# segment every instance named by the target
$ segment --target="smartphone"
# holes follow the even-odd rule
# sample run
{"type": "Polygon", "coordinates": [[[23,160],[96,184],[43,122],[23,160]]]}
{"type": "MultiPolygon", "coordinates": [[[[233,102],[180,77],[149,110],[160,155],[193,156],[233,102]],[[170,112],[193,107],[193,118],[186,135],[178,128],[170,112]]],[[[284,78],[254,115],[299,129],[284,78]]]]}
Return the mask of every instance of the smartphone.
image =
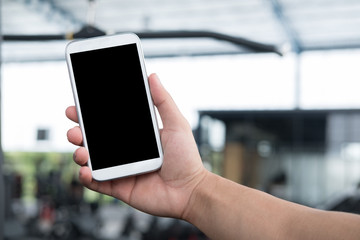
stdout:
{"type": "Polygon", "coordinates": [[[83,144],[89,152],[88,165],[92,172],[92,177],[98,181],[102,181],[150,172],[157,170],[162,166],[163,156],[158,126],[148,82],[140,39],[135,34],[129,33],[72,41],[66,47],[66,57],[79,123],[83,136],[83,144]]]}

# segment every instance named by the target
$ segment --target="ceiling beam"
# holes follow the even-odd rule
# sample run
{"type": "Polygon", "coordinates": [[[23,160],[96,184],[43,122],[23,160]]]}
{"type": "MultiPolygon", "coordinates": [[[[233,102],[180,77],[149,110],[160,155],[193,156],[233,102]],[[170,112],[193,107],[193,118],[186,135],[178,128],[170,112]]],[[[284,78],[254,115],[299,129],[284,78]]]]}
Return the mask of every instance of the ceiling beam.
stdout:
{"type": "MultiPolygon", "coordinates": [[[[173,39],[196,38],[207,38],[214,39],[231,43],[239,47],[248,49],[253,52],[264,53],[266,52],[271,53],[275,53],[281,56],[284,54],[277,46],[273,45],[265,44],[253,41],[243,38],[220,33],[216,32],[208,31],[179,31],[162,31],[140,32],[134,32],[142,39],[173,39]]],[[[56,35],[4,35],[3,37],[4,41],[37,41],[60,40],[70,40],[80,38],[84,38],[100,36],[105,35],[105,32],[96,28],[92,26],[84,26],[79,32],[56,35]]]]}
{"type": "Polygon", "coordinates": [[[23,0],[25,5],[34,6],[30,8],[34,10],[38,13],[42,15],[48,20],[52,22],[53,16],[60,16],[60,21],[65,23],[69,23],[75,26],[76,27],[81,26],[85,24],[85,22],[80,19],[77,18],[74,14],[67,10],[61,7],[53,0],[43,0],[31,1],[23,0]]]}
{"type": "Polygon", "coordinates": [[[271,10],[282,28],[288,40],[291,45],[292,49],[295,53],[299,53],[303,51],[302,45],[299,39],[299,37],[297,33],[294,29],[289,22],[289,19],[285,16],[284,12],[283,7],[278,0],[265,0],[266,4],[270,4],[271,10]]]}

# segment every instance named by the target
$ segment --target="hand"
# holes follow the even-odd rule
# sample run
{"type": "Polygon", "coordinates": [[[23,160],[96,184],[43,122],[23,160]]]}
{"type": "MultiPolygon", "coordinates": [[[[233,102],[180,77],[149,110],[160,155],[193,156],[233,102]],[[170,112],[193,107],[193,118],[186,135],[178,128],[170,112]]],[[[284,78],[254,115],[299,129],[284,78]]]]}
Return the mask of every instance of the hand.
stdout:
{"type": "MultiPolygon", "coordinates": [[[[161,169],[155,172],[142,175],[113,180],[102,182],[97,181],[92,178],[90,169],[86,166],[89,156],[87,150],[83,147],[78,148],[74,154],[74,161],[81,166],[79,174],[80,182],[89,189],[115,197],[140,210],[155,215],[182,218],[188,206],[189,200],[195,188],[201,181],[206,176],[207,172],[203,166],[200,156],[189,125],[178,109],[170,95],[163,87],[157,75],[153,74],[149,78],[149,83],[153,101],[159,112],[163,123],[163,128],[160,132],[164,156],[164,162],[161,169]]],[[[82,147],[82,137],[80,127],[74,127],[67,132],[69,142],[82,147]]],[[[78,122],[75,106],[71,106],[66,109],[66,116],[73,121],[78,122]]],[[[105,127],[103,131],[109,131],[105,127]]]]}

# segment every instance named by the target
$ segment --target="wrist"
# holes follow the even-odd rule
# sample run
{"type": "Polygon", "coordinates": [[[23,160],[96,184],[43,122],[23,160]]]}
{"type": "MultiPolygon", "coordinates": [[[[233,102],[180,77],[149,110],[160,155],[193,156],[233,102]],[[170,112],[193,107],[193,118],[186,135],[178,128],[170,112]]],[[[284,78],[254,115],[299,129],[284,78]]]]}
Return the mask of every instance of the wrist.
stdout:
{"type": "Polygon", "coordinates": [[[198,182],[194,187],[189,197],[188,203],[185,208],[181,217],[181,219],[186,221],[195,225],[197,224],[195,224],[198,219],[198,217],[204,207],[204,210],[208,204],[207,200],[209,197],[214,188],[216,180],[216,175],[204,169],[204,170],[201,177],[198,182]]]}
{"type": "Polygon", "coordinates": [[[242,207],[244,206],[239,202],[243,202],[244,198],[247,198],[247,188],[239,184],[233,182],[213,173],[207,171],[202,180],[194,189],[183,215],[184,220],[194,225],[204,233],[211,239],[238,239],[240,226],[243,221],[242,207]],[[238,223],[236,228],[232,227],[234,223],[238,223]]]}

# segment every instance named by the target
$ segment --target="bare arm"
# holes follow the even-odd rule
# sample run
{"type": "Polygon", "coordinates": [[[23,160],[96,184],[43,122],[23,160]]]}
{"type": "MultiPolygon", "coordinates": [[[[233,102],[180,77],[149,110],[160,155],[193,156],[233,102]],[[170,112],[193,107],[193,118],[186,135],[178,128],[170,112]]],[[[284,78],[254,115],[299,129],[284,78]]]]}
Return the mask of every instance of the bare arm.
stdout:
{"type": "Polygon", "coordinates": [[[198,185],[191,198],[189,206],[185,212],[184,219],[192,223],[208,235],[212,239],[325,239],[360,239],[360,215],[317,210],[276,198],[263,192],[240,185],[211,173],[208,173],[201,183],[198,185]]]}
{"type": "MultiPolygon", "coordinates": [[[[164,127],[161,131],[161,136],[164,153],[164,163],[161,170],[148,174],[104,182],[98,182],[92,179],[90,170],[86,165],[88,158],[87,150],[81,147],[74,152],[74,161],[81,166],[79,177],[81,182],[88,188],[117,198],[140,210],[151,214],[184,219],[196,226],[212,239],[345,239],[360,239],[360,216],[351,214],[321,211],[299,205],[279,199],[265,193],[233,182],[207,171],[203,166],[190,127],[177,108],[173,100],[163,87],[156,75],[152,75],[148,78],[154,103],[159,111],[164,127]]],[[[76,145],[82,146],[82,136],[78,126],[68,131],[68,140],[76,145]]],[[[67,117],[76,122],[78,121],[74,107],[69,107],[66,112],[67,117]]],[[[107,126],[99,126],[108,132],[107,126]]],[[[103,114],[100,108],[98,114],[103,114]]]]}

